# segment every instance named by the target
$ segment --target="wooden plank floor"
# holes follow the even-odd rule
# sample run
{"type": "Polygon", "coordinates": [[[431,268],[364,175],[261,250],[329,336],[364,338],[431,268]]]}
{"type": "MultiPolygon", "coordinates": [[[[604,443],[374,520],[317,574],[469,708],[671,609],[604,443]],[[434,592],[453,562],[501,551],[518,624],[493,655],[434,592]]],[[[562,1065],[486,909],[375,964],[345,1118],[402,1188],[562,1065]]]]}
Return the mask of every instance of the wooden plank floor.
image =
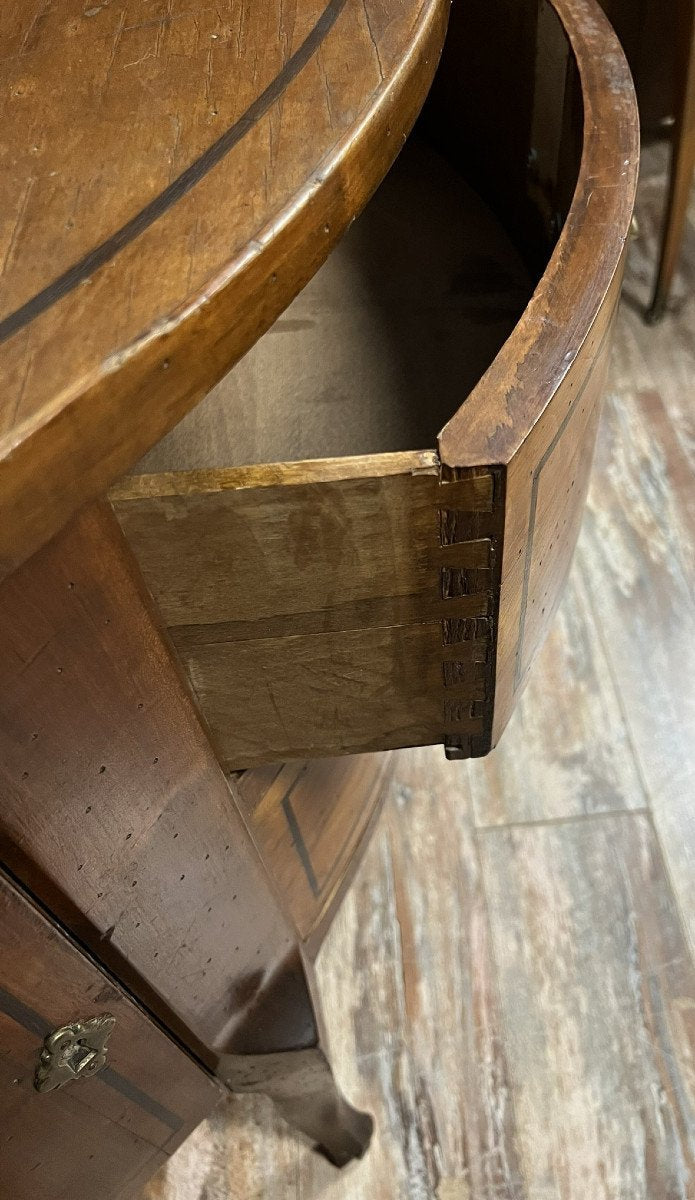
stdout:
{"type": "Polygon", "coordinates": [[[399,752],[385,812],[358,876],[321,953],[320,975],[339,1078],[353,1101],[375,1112],[378,1133],[366,1159],[339,1174],[296,1141],[262,1098],[231,1098],[218,1117],[200,1127],[143,1195],[143,1200],[556,1200],[695,1200],[695,274],[695,207],[675,297],[677,310],[657,328],[646,328],[639,314],[651,278],[666,157],[660,149],[646,156],[638,207],[639,235],[633,242],[590,503],[565,600],[532,682],[498,750],[482,763],[447,763],[439,749],[399,752]]]}

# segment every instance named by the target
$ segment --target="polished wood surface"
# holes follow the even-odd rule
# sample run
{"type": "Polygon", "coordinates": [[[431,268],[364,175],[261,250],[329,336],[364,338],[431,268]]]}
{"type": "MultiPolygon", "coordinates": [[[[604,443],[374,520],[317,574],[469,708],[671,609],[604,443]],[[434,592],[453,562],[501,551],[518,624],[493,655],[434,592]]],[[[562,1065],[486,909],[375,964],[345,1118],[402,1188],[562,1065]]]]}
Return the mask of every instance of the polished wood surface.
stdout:
{"type": "Polygon", "coordinates": [[[349,1106],[335,1086],[325,1048],[311,964],[245,828],[231,781],[225,779],[163,638],[115,518],[105,504],[84,509],[64,531],[3,584],[0,593],[3,805],[0,832],[3,862],[103,962],[230,1087],[273,1094],[287,1116],[339,1164],[365,1151],[372,1121],[349,1106]]]}
{"type": "Polygon", "coordinates": [[[85,511],[69,528],[3,584],[0,598],[2,694],[2,859],[86,945],[172,1023],[198,1040],[212,1058],[233,1045],[235,1028],[244,1024],[260,973],[278,971],[292,946],[289,926],[278,919],[270,887],[252,852],[232,795],[162,640],[113,516],[105,509],[85,511]]]}
{"type": "MultiPolygon", "coordinates": [[[[232,1098],[221,1116],[203,1125],[144,1193],[148,1200],[213,1200],[259,1192],[269,1200],[540,1200],[658,1200],[695,1197],[693,1052],[695,1045],[695,908],[692,883],[695,858],[695,579],[694,434],[695,296],[691,290],[675,318],[645,330],[642,314],[648,301],[667,176],[666,155],[647,156],[637,209],[639,234],[632,242],[585,525],[557,619],[499,748],[481,762],[446,765],[437,749],[400,752],[377,834],[318,961],[340,1077],[377,1116],[377,1133],[368,1157],[341,1179],[304,1151],[261,1099],[232,1098]]],[[[692,209],[680,287],[695,269],[692,209]]]]}
{"type": "Polygon", "coordinates": [[[5,188],[0,285],[2,360],[0,419],[0,570],[6,574],[60,527],[80,503],[99,494],[182,416],[262,334],[315,271],[384,175],[416,117],[436,68],[448,11],[446,1],[303,0],[290,11],[280,2],[157,7],[140,0],[128,5],[86,8],[72,0],[45,12],[31,0],[2,10],[5,188]]]}
{"type": "Polygon", "coordinates": [[[106,975],[25,898],[4,873],[0,873],[0,1194],[10,1200],[96,1200],[116,1200],[134,1195],[140,1185],[220,1102],[223,1090],[167,1037],[110,976],[106,975]],[[107,1013],[116,1019],[107,1046],[106,1066],[90,1079],[72,1081],[59,1089],[40,1093],[33,1085],[44,1037],[59,1027],[107,1013]]]}

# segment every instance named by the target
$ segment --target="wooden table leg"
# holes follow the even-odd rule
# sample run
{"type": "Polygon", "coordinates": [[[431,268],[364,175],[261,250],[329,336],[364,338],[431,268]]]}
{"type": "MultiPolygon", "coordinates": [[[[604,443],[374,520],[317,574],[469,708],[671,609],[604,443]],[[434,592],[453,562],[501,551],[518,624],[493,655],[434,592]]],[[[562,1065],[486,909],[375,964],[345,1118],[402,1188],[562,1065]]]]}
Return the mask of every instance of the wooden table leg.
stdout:
{"type": "Polygon", "coordinates": [[[654,292],[651,305],[646,314],[646,319],[650,325],[660,320],[666,310],[672,282],[682,243],[691,188],[695,171],[695,6],[691,0],[681,0],[677,53],[678,73],[678,97],[671,155],[669,187],[664,218],[660,255],[654,292]]]}

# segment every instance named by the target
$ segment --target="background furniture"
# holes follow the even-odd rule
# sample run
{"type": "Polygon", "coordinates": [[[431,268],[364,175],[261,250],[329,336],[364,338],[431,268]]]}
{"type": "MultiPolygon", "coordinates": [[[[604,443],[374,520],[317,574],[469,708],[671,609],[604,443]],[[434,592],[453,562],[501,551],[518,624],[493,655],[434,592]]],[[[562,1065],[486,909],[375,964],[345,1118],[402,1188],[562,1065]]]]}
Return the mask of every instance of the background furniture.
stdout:
{"type": "Polygon", "coordinates": [[[665,314],[685,230],[688,203],[695,167],[695,10],[691,0],[678,0],[666,5],[647,0],[631,3],[620,0],[602,0],[602,6],[612,22],[624,49],[635,81],[643,137],[648,141],[668,135],[670,142],[669,182],[664,210],[662,235],[653,294],[645,316],[653,324],[665,314]]]}
{"type": "MultiPolygon", "coordinates": [[[[419,446],[383,444],[302,462],[208,465],[122,477],[266,330],[316,271],[391,165],[432,84],[446,27],[446,4],[374,6],[306,1],[291,28],[266,4],[230,9],[227,20],[205,12],[138,21],[113,9],[55,9],[39,22],[29,4],[4,15],[2,33],[14,122],[2,290],[3,387],[0,473],[2,842],[13,923],[25,906],[61,925],[64,950],[113,982],[22,992],[16,954],[6,959],[2,1024],[16,1068],[1,1094],[5,1112],[27,1111],[24,1152],[12,1160],[12,1194],[51,1197],[85,1190],[82,1162],[66,1145],[59,1179],[42,1133],[75,1088],[96,1121],[113,1098],[102,1073],[47,1094],[34,1091],[26,1033],[41,1036],[95,1016],[116,1016],[107,1064],[147,1112],[164,1103],[147,1057],[123,1050],[117,1006],[158,1033],[197,1079],[156,1148],[165,1153],[216,1099],[219,1085],[268,1092],[292,1121],[339,1164],[364,1150],[372,1122],[349,1107],[332,1083],[310,961],[377,812],[380,761],[320,765],[322,756],[441,741],[453,758],[486,753],[503,729],[557,604],[581,515],[637,172],[634,97],[619,47],[590,0],[457,8],[419,134],[437,156],[444,197],[461,199],[455,172],[464,169],[524,257],[518,261],[489,214],[478,212],[465,266],[438,295],[442,310],[495,284],[499,301],[478,383],[468,378],[439,438],[419,446]]],[[[100,1196],[122,1195],[148,1169],[152,1148],[122,1135],[134,1120],[126,1105],[112,1115],[120,1134],[100,1196]]],[[[36,941],[36,973],[52,976],[47,933],[36,941]]]]}

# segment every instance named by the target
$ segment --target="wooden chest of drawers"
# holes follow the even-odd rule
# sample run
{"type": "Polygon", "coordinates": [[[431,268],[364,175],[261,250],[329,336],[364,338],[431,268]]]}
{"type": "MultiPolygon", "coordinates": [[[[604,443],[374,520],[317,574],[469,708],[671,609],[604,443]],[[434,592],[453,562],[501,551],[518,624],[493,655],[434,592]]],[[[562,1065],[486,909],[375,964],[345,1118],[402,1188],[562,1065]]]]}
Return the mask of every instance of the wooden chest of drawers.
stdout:
{"type": "Polygon", "coordinates": [[[333,1083],[312,972],[313,957],[376,818],[387,749],[440,742],[452,759],[487,754],[501,734],[557,606],[581,519],[637,175],[637,126],[632,85],[619,47],[594,0],[500,0],[484,5],[399,1],[301,0],[291,28],[282,5],[248,3],[153,16],[143,0],[124,12],[62,0],[39,20],[27,1],[0,15],[11,129],[0,317],[2,396],[0,403],[0,845],[6,898],[3,1031],[12,1068],[1,1096],[14,1142],[7,1154],[20,1196],[123,1197],[217,1099],[219,1086],[269,1092],[287,1117],[339,1164],[364,1151],[372,1122],[347,1104],[333,1083]],[[103,1072],[49,1096],[32,1090],[32,1062],[47,1031],[98,1016],[106,994],[115,1025],[103,1072]],[[71,1155],[63,1151],[81,1088],[85,1115],[71,1155]],[[393,173],[364,210],[422,115],[393,173]],[[21,1173],[36,1159],[34,1192],[21,1173]]]}

